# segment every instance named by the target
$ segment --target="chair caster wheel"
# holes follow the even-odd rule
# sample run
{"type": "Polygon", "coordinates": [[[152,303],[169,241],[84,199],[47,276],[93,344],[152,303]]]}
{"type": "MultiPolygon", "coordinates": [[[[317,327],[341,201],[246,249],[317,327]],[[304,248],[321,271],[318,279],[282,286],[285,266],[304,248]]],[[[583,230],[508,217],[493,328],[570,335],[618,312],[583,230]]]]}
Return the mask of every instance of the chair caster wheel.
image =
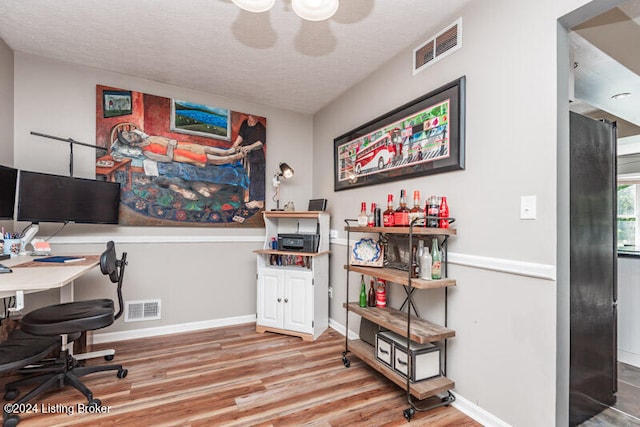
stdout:
{"type": "Polygon", "coordinates": [[[4,397],[5,400],[10,401],[8,400],[13,400],[17,398],[19,394],[19,390],[17,389],[9,389],[11,390],[6,390],[4,397]]]}
{"type": "Polygon", "coordinates": [[[104,360],[107,361],[112,361],[114,359],[114,355],[106,355],[105,357],[104,355],[104,360]]]}
{"type": "Polygon", "coordinates": [[[411,420],[415,414],[415,410],[412,408],[408,408],[403,411],[403,414],[407,421],[411,421],[411,420]]]}
{"type": "Polygon", "coordinates": [[[10,415],[6,416],[3,422],[3,427],[16,427],[20,420],[20,418],[16,415],[11,414],[13,415],[10,415]]]}
{"type": "Polygon", "coordinates": [[[119,378],[125,378],[127,376],[128,372],[128,370],[126,369],[122,369],[118,371],[117,376],[119,378]]]}
{"type": "Polygon", "coordinates": [[[92,399],[88,401],[88,407],[95,408],[97,408],[101,406],[101,400],[97,399],[92,399]]]}
{"type": "Polygon", "coordinates": [[[345,367],[350,367],[350,363],[349,359],[345,356],[343,356],[342,359],[342,361],[345,367]]]}

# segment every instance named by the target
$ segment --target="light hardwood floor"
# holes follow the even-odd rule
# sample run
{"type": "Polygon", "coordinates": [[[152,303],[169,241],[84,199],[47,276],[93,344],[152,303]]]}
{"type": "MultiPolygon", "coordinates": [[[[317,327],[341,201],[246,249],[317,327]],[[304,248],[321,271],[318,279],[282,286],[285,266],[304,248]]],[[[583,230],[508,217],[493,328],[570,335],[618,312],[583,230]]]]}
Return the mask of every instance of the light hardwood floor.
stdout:
{"type": "MultiPolygon", "coordinates": [[[[39,398],[36,406],[41,412],[23,415],[19,426],[188,426],[407,426],[480,426],[476,422],[451,406],[417,413],[409,424],[402,414],[408,406],[405,392],[353,356],[350,368],[345,368],[341,360],[345,338],[330,328],[316,342],[307,343],[297,338],[272,333],[256,334],[254,323],[189,333],[125,341],[95,347],[116,349],[116,361],[125,365],[129,372],[126,378],[119,380],[113,372],[93,374],[82,378],[109,413],[101,414],[78,414],[78,404],[86,403],[83,396],[71,388],[51,392],[39,398]],[[73,409],[73,414],[42,414],[42,409],[51,411],[57,409],[73,409]]],[[[1,387],[12,378],[2,377],[0,383],[1,387]]],[[[101,359],[89,363],[108,363],[101,359]]]]}

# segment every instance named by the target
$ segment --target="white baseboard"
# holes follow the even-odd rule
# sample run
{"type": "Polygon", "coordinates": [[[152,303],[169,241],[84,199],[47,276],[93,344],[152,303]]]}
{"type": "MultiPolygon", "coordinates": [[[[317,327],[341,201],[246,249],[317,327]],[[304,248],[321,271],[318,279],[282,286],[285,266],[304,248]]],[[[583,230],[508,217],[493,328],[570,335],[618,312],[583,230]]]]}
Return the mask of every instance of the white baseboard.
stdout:
{"type": "MultiPolygon", "coordinates": [[[[344,336],[345,334],[345,326],[337,322],[330,318],[329,322],[329,326],[344,336]]],[[[359,339],[359,335],[353,331],[350,331],[349,335],[349,339],[353,340],[358,339],[359,339]]]]}
{"type": "Polygon", "coordinates": [[[93,334],[93,343],[97,344],[134,339],[151,337],[179,333],[189,332],[219,327],[236,325],[255,322],[256,320],[256,314],[241,316],[236,317],[195,322],[149,328],[139,329],[127,331],[110,332],[93,334]]]}
{"type": "Polygon", "coordinates": [[[623,350],[618,347],[618,361],[640,368],[640,354],[635,353],[623,350]]]}
{"type": "Polygon", "coordinates": [[[507,423],[461,396],[458,393],[452,392],[456,399],[451,405],[479,423],[483,426],[488,427],[510,427],[510,424],[507,423]]]}

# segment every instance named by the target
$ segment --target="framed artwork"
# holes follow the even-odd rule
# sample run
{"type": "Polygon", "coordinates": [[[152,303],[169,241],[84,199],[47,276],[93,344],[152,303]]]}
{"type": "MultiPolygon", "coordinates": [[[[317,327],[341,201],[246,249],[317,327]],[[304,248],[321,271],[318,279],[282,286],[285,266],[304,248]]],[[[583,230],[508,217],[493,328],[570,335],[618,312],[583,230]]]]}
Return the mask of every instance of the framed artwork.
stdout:
{"type": "Polygon", "coordinates": [[[103,117],[107,118],[133,114],[132,113],[132,98],[131,91],[104,90],[102,95],[103,101],[103,117]]]}
{"type": "Polygon", "coordinates": [[[171,103],[171,130],[175,132],[212,138],[227,140],[231,140],[231,112],[227,109],[173,99],[171,103]]]}
{"type": "Polygon", "coordinates": [[[337,191],[419,176],[464,169],[465,81],[464,76],[334,139],[334,190],[337,191]]]}
{"type": "Polygon", "coordinates": [[[206,106],[150,94],[96,85],[96,145],[105,149],[96,151],[96,178],[121,183],[119,224],[137,226],[172,226],[240,227],[249,228],[264,227],[263,216],[266,186],[266,118],[248,113],[206,106]],[[133,106],[132,113],[125,117],[106,117],[104,100],[113,99],[120,94],[128,94],[129,106],[133,106]],[[175,119],[179,116],[193,117],[193,120],[175,119]]]}

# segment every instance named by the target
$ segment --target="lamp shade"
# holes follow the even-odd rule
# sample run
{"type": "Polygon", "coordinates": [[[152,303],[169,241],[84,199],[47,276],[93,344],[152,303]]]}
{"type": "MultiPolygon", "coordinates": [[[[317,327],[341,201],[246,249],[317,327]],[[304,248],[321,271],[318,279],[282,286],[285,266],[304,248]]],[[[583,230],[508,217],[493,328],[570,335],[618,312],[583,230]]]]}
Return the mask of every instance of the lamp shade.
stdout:
{"type": "Polygon", "coordinates": [[[246,10],[246,11],[258,13],[267,11],[271,9],[275,3],[275,0],[232,0],[232,2],[242,9],[246,10]]]}
{"type": "Polygon", "coordinates": [[[339,0],[292,0],[292,7],[295,13],[302,18],[311,21],[320,21],[328,19],[335,14],[339,6],[339,0]]]}
{"type": "Polygon", "coordinates": [[[291,178],[294,174],[294,170],[286,163],[280,163],[279,168],[280,166],[281,175],[286,179],[287,179],[291,178]]]}

